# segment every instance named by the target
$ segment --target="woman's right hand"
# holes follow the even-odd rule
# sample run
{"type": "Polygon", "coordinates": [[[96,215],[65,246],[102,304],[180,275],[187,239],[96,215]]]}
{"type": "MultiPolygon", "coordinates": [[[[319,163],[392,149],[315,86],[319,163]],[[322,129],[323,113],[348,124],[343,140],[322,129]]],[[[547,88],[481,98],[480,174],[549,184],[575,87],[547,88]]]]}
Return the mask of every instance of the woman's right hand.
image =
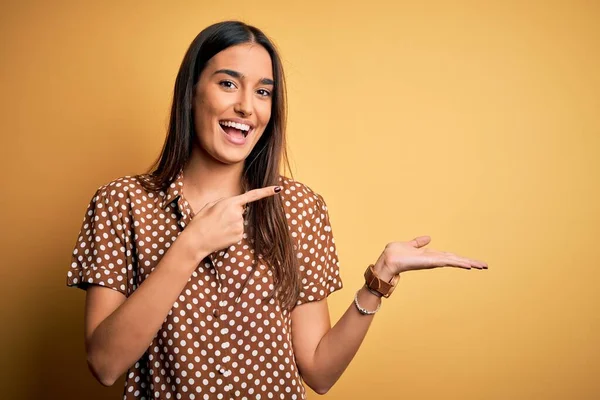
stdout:
{"type": "Polygon", "coordinates": [[[223,198],[208,203],[199,211],[194,216],[186,231],[193,237],[194,247],[196,251],[200,251],[203,257],[215,251],[223,249],[242,240],[244,231],[244,206],[249,203],[277,194],[281,191],[281,186],[270,186],[262,188],[251,190],[243,194],[227,198],[223,198]]]}

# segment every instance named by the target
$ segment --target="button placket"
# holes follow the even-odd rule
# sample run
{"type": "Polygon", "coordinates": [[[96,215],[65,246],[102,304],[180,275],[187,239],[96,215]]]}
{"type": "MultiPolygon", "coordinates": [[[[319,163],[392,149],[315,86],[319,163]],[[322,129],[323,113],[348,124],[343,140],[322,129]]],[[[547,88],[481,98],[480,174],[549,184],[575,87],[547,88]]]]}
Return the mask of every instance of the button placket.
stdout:
{"type": "MultiPolygon", "coordinates": [[[[221,334],[220,330],[222,322],[226,321],[227,316],[223,309],[226,305],[227,301],[223,300],[224,288],[221,277],[217,268],[217,263],[214,254],[210,254],[209,258],[217,281],[217,295],[218,301],[213,311],[213,315],[217,324],[215,335],[217,335],[221,338],[221,334]]],[[[221,375],[224,383],[224,388],[225,392],[230,392],[234,387],[229,378],[231,371],[229,371],[224,360],[232,358],[231,357],[229,346],[226,348],[220,347],[223,354],[222,363],[215,365],[216,372],[221,375]]],[[[221,251],[218,256],[223,256],[225,252],[221,251]]],[[[220,339],[219,343],[223,343],[220,339]]]]}
{"type": "Polygon", "coordinates": [[[209,257],[213,271],[214,271],[215,277],[217,284],[217,302],[214,306],[213,312],[213,316],[219,321],[222,314],[223,301],[222,298],[223,292],[223,288],[222,284],[213,254],[210,254],[209,257]]]}

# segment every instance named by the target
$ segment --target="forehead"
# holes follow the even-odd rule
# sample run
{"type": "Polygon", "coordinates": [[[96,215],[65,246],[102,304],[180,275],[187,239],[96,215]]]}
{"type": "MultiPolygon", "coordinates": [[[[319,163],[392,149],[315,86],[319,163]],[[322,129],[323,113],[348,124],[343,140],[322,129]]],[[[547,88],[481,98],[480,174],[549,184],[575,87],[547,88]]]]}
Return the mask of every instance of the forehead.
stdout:
{"type": "Polygon", "coordinates": [[[207,66],[207,69],[214,71],[221,69],[229,69],[234,70],[251,79],[273,78],[272,65],[271,57],[265,48],[258,44],[254,43],[245,43],[238,45],[232,46],[218,53],[212,57],[207,66]]]}

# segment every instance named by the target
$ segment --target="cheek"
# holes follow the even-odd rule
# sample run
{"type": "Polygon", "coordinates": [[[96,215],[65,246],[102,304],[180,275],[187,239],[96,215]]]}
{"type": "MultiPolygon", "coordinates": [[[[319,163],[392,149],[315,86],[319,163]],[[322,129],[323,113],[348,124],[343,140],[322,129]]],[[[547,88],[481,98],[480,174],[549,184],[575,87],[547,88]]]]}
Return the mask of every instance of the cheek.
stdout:
{"type": "Polygon", "coordinates": [[[195,100],[194,105],[194,118],[198,126],[201,126],[206,118],[206,116],[210,108],[210,104],[207,102],[205,98],[199,98],[195,100]]]}
{"type": "Polygon", "coordinates": [[[272,107],[271,102],[263,102],[263,104],[260,104],[257,108],[257,114],[259,121],[261,125],[266,126],[270,120],[271,114],[272,109],[270,108],[272,107]]]}
{"type": "Polygon", "coordinates": [[[225,102],[219,96],[211,95],[206,95],[196,100],[194,108],[194,118],[196,126],[200,129],[203,130],[211,126],[215,119],[221,115],[226,108],[225,102]]]}

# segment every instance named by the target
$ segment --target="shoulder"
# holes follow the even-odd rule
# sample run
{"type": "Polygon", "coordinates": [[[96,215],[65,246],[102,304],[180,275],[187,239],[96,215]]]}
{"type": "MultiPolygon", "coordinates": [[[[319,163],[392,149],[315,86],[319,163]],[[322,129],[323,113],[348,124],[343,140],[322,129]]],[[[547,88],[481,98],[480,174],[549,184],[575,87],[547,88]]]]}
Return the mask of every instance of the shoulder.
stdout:
{"type": "Polygon", "coordinates": [[[148,180],[147,175],[137,175],[135,176],[123,176],[112,180],[101,185],[97,190],[97,194],[99,194],[116,198],[120,198],[133,195],[154,195],[158,194],[147,190],[143,184],[144,180],[148,180]]]}
{"type": "Polygon", "coordinates": [[[289,199],[293,201],[314,202],[323,200],[322,196],[306,184],[285,176],[279,176],[279,183],[282,188],[282,196],[289,199]]]}
{"type": "Polygon", "coordinates": [[[103,184],[98,187],[96,194],[105,197],[111,197],[115,199],[123,198],[140,197],[152,198],[164,194],[162,191],[152,190],[150,184],[151,181],[149,175],[131,175],[119,177],[103,184]]]}
{"type": "Polygon", "coordinates": [[[318,216],[327,211],[327,206],[324,199],[321,195],[306,184],[285,176],[279,176],[279,183],[282,187],[281,198],[287,214],[301,214],[304,216],[310,216],[311,219],[316,215],[318,216]]]}
{"type": "Polygon", "coordinates": [[[145,180],[149,180],[146,175],[136,175],[134,176],[124,176],[117,178],[105,183],[98,187],[90,203],[90,207],[100,203],[109,204],[117,208],[122,212],[136,205],[145,205],[159,201],[163,193],[159,191],[148,190],[148,185],[144,185],[145,180]]]}

